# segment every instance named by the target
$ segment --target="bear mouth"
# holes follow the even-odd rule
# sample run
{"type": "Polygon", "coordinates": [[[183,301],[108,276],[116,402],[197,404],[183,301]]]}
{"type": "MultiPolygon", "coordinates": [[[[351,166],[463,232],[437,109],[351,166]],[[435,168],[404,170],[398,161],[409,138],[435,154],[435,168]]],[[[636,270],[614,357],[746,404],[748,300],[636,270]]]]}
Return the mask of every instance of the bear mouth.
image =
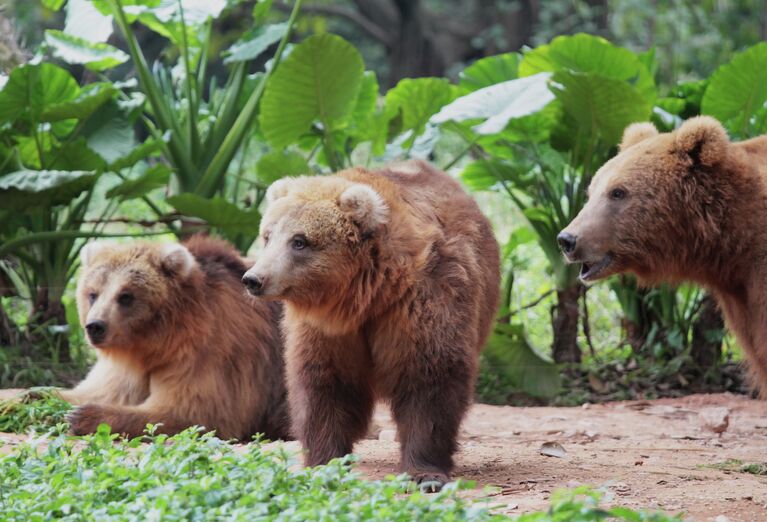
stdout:
{"type": "Polygon", "coordinates": [[[581,269],[579,276],[580,280],[584,282],[592,281],[596,279],[611,265],[613,260],[612,255],[608,253],[600,260],[596,262],[582,262],[581,269]]]}

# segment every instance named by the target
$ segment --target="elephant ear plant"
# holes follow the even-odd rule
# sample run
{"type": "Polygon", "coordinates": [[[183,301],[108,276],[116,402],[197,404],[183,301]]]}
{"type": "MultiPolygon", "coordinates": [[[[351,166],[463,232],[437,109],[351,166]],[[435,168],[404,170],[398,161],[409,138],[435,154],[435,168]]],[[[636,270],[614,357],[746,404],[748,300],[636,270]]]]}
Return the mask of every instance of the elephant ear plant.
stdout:
{"type": "MultiPolygon", "coordinates": [[[[62,301],[63,294],[78,265],[78,254],[85,238],[115,235],[105,231],[103,222],[114,213],[117,201],[113,199],[105,201],[96,196],[95,186],[106,173],[113,173],[113,185],[132,172],[144,157],[136,152],[133,128],[134,115],[118,101],[118,90],[109,82],[99,82],[80,87],[69,71],[49,63],[30,63],[14,68],[0,91],[0,267],[3,295],[15,294],[28,299],[31,305],[26,322],[33,337],[49,339],[54,359],[68,360],[66,314],[62,301]],[[88,212],[97,217],[93,224],[85,223],[88,212]]],[[[4,331],[0,337],[7,343],[19,337],[9,332],[11,322],[0,316],[4,331]]],[[[111,189],[118,194],[122,188],[117,186],[111,189]]]]}
{"type": "Polygon", "coordinates": [[[657,93],[653,78],[642,57],[595,36],[580,34],[555,38],[551,43],[518,54],[514,53],[479,60],[463,72],[460,86],[465,93],[431,119],[445,131],[462,136],[474,161],[465,166],[461,179],[473,190],[491,190],[506,194],[527,218],[548,261],[556,292],[556,302],[552,313],[553,343],[552,354],[555,362],[578,362],[582,356],[578,345],[580,284],[576,267],[565,263],[556,244],[557,233],[572,220],[584,204],[585,190],[597,168],[612,155],[626,125],[650,119],[657,93]]]}
{"type": "MultiPolygon", "coordinates": [[[[102,71],[128,61],[135,72],[138,82],[122,84],[121,99],[137,107],[143,125],[151,138],[141,147],[160,149],[163,161],[171,168],[171,193],[167,201],[177,212],[182,224],[176,233],[187,233],[189,222],[201,222],[232,241],[244,252],[252,243],[261,218],[257,208],[267,186],[256,185],[256,195],[245,197],[235,159],[253,134],[258,108],[268,79],[278,67],[303,0],[296,0],[288,22],[263,24],[264,12],[269,3],[258,3],[254,10],[254,27],[224,52],[224,64],[229,67],[223,80],[208,73],[208,65],[213,23],[229,9],[242,7],[239,2],[175,0],[70,0],[67,6],[67,23],[63,31],[47,31],[46,42],[54,55],[70,63],[80,63],[91,69],[102,71]],[[176,62],[160,61],[150,65],[137,37],[135,24],[139,24],[166,40],[163,56],[177,56],[176,62]],[[127,45],[126,53],[105,43],[112,32],[112,19],[127,45]],[[262,73],[249,74],[257,59],[276,43],[277,47],[262,73]],[[75,13],[89,13],[90,27],[83,27],[75,13]]],[[[158,218],[168,219],[162,208],[151,206],[158,218]]]]}

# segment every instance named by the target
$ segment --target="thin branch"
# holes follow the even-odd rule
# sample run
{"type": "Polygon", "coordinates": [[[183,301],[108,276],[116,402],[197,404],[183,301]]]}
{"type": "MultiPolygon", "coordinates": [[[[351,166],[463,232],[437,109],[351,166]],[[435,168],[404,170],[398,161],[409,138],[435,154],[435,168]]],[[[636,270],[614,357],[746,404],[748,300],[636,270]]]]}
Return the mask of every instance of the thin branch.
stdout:
{"type": "Polygon", "coordinates": [[[513,316],[524,310],[535,307],[542,301],[555,291],[552,289],[545,292],[533,301],[513,311],[508,314],[509,316],[513,316]]]}
{"type": "MultiPolygon", "coordinates": [[[[383,44],[388,47],[393,46],[395,40],[389,32],[364,16],[357,11],[344,6],[332,5],[307,5],[302,7],[302,13],[316,14],[330,16],[339,18],[343,18],[355,24],[369,35],[383,44]]],[[[293,8],[289,4],[279,1],[273,3],[273,7],[284,12],[288,12],[293,8]]]]}

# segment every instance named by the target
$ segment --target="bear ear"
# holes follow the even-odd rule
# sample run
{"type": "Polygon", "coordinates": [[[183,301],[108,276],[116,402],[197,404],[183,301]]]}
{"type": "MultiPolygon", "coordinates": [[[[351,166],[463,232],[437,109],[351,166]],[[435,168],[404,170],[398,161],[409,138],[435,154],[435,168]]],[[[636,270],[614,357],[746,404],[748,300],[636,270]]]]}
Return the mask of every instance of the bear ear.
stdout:
{"type": "Polygon", "coordinates": [[[726,158],[729,139],[726,132],[720,122],[710,116],[698,116],[688,120],[676,131],[675,146],[677,151],[687,155],[690,159],[693,165],[713,166],[722,162],[726,158]]]}
{"type": "Polygon", "coordinates": [[[364,184],[354,184],[343,191],[338,200],[338,204],[341,211],[350,215],[352,219],[361,229],[364,234],[372,232],[388,221],[389,211],[388,207],[386,203],[379,193],[369,186],[364,184]]]}
{"type": "Polygon", "coordinates": [[[182,278],[186,278],[197,264],[195,258],[185,246],[177,243],[171,243],[163,245],[160,252],[161,256],[161,263],[162,269],[170,274],[176,275],[182,278]]]}
{"type": "Polygon", "coordinates": [[[105,249],[113,245],[114,243],[110,241],[91,241],[83,246],[80,252],[81,265],[84,267],[88,267],[105,249]]]}
{"type": "Polygon", "coordinates": [[[288,195],[292,187],[300,178],[294,177],[285,177],[287,178],[282,178],[272,183],[267,190],[266,197],[267,204],[271,203],[278,199],[282,198],[288,195]]]}
{"type": "Polygon", "coordinates": [[[641,123],[634,123],[628,126],[624,131],[622,139],[618,149],[622,152],[634,145],[649,138],[656,136],[659,134],[655,126],[649,122],[643,122],[641,123]]]}

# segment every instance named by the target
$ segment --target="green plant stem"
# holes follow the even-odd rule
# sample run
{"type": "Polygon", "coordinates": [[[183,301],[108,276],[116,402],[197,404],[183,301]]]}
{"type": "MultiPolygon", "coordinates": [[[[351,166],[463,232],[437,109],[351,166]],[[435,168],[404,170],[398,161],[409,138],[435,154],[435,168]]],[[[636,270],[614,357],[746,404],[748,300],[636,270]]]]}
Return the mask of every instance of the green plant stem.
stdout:
{"type": "Polygon", "coordinates": [[[288,22],[288,27],[285,34],[280,42],[273,58],[273,65],[266,73],[262,81],[258,84],[235,121],[231,130],[226,136],[223,142],[202,176],[195,192],[200,195],[207,196],[212,195],[226,172],[227,167],[241,144],[245,134],[249,130],[267,81],[273,72],[278,66],[287,43],[291,34],[303,0],[296,0],[288,22]]]}
{"type": "Polygon", "coordinates": [[[127,237],[143,237],[167,234],[167,231],[163,231],[136,233],[104,233],[70,230],[54,231],[40,232],[26,235],[23,237],[11,240],[0,245],[0,256],[14,252],[21,247],[33,244],[45,244],[51,242],[76,238],[104,238],[127,237]]]}
{"type": "Polygon", "coordinates": [[[131,29],[124,12],[120,0],[108,0],[113,15],[127,43],[138,74],[140,83],[145,91],[154,113],[161,128],[171,130],[171,136],[168,146],[171,153],[171,158],[179,169],[178,174],[187,184],[197,170],[190,160],[189,151],[184,148],[180,140],[182,135],[180,127],[153,78],[145,57],[131,29]]]}

